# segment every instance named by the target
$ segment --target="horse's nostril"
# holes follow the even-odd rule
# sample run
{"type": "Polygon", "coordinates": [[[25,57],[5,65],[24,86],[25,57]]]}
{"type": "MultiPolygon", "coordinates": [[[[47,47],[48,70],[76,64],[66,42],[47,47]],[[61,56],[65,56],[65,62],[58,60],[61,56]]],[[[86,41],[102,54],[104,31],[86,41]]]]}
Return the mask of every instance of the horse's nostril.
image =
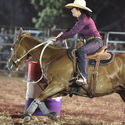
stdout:
{"type": "Polygon", "coordinates": [[[12,66],[12,64],[13,63],[9,62],[7,64],[8,69],[11,70],[12,66]]]}
{"type": "Polygon", "coordinates": [[[10,71],[15,70],[16,66],[15,62],[13,60],[9,60],[7,64],[7,66],[10,71]]]}

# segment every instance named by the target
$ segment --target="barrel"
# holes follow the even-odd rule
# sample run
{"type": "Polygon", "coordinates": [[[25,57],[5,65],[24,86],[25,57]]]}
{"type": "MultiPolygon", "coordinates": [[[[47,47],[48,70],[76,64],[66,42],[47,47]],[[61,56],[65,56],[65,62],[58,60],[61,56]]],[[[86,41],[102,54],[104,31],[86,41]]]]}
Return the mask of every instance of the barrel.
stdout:
{"type": "MultiPolygon", "coordinates": [[[[42,74],[40,66],[37,62],[33,61],[30,61],[28,64],[28,80],[27,84],[26,97],[25,109],[26,111],[28,107],[34,99],[38,97],[43,90],[42,89],[37,83],[31,83],[32,81],[36,81],[40,78],[42,74]]],[[[44,100],[45,103],[50,112],[56,112],[59,117],[60,115],[61,110],[61,106],[62,98],[60,97],[56,97],[58,98],[49,98],[44,100]]],[[[34,111],[33,116],[45,116],[40,110],[38,107],[35,112],[34,111]]],[[[42,83],[45,82],[43,78],[40,82],[42,81],[42,83]]]]}

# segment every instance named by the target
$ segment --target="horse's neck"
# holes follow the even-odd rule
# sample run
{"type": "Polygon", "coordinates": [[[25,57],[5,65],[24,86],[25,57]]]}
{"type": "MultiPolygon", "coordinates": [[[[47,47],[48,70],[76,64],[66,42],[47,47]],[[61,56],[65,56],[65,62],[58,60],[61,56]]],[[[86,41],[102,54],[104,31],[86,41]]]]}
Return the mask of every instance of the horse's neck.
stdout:
{"type": "MultiPolygon", "coordinates": [[[[54,59],[62,56],[66,53],[66,50],[61,48],[56,48],[52,46],[48,45],[50,46],[46,47],[45,51],[43,52],[43,56],[42,60],[43,58],[43,63],[48,63],[54,59]]],[[[22,45],[24,46],[27,51],[28,51],[33,48],[42,43],[36,39],[29,37],[25,37],[23,41],[22,40],[22,45]]],[[[39,47],[30,52],[30,55],[37,61],[39,61],[41,53],[46,44],[44,44],[39,47]]]]}
{"type": "Polygon", "coordinates": [[[40,51],[39,53],[40,49],[39,48],[33,49],[33,48],[39,44],[41,43],[37,40],[31,37],[24,37],[21,42],[21,44],[25,49],[28,53],[29,51],[29,53],[36,61],[40,58],[37,57],[40,55],[40,51]],[[32,48],[32,52],[31,50],[32,48]]]}
{"type": "Polygon", "coordinates": [[[60,58],[65,55],[66,55],[67,52],[66,49],[58,48],[56,48],[52,46],[48,46],[45,51],[43,55],[43,63],[48,63],[53,62],[53,61],[58,59],[59,58],[60,58]]]}

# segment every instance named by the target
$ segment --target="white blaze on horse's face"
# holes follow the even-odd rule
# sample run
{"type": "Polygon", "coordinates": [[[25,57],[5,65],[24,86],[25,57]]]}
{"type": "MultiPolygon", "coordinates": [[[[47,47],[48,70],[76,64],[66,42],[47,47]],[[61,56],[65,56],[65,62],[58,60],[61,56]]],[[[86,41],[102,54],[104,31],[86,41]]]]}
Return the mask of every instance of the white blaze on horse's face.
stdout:
{"type": "MultiPolygon", "coordinates": [[[[12,53],[8,61],[8,68],[10,71],[14,71],[19,69],[21,64],[24,62],[23,59],[18,62],[18,59],[22,58],[20,57],[24,55],[25,51],[25,49],[21,46],[19,41],[17,40],[18,41],[14,42],[12,50],[12,53]]],[[[26,56],[25,58],[27,58],[26,56]]]]}
{"type": "Polygon", "coordinates": [[[8,60],[8,69],[11,71],[15,71],[17,67],[16,63],[14,62],[18,59],[16,59],[17,56],[16,55],[17,43],[19,41],[17,41],[15,42],[14,42],[13,46],[11,50],[12,50],[10,58],[8,60]]]}

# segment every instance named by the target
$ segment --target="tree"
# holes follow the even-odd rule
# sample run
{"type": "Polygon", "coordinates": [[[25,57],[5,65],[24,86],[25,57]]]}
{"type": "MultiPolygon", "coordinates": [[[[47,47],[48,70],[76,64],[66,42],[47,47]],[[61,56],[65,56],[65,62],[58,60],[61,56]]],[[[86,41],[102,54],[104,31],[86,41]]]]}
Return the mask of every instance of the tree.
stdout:
{"type": "MultiPolygon", "coordinates": [[[[43,27],[46,28],[50,28],[54,25],[55,25],[59,28],[71,28],[75,21],[75,20],[70,14],[72,13],[63,7],[68,3],[71,3],[75,0],[32,0],[32,3],[37,11],[38,11],[38,16],[35,18],[33,18],[33,22],[35,23],[35,27],[39,28],[43,27]]],[[[86,0],[87,4],[87,6],[93,10],[93,18],[96,24],[98,29],[101,30],[105,31],[109,31],[113,30],[114,31],[119,31],[124,29],[121,27],[125,26],[125,22],[123,22],[123,21],[125,17],[123,14],[125,12],[124,5],[124,0],[103,0],[86,0]],[[121,18],[118,17],[123,17],[121,18]]]]}
{"type": "Polygon", "coordinates": [[[69,3],[69,1],[71,2],[71,0],[67,0],[66,1],[64,0],[32,0],[32,3],[37,11],[38,11],[38,16],[37,18],[33,18],[33,22],[35,23],[35,27],[39,28],[42,27],[47,28],[45,27],[50,28],[54,25],[58,26],[59,27],[64,28],[63,26],[65,21],[63,20],[66,20],[68,17],[68,20],[72,19],[69,17],[67,12],[65,8],[64,7],[66,3],[69,3]]]}

